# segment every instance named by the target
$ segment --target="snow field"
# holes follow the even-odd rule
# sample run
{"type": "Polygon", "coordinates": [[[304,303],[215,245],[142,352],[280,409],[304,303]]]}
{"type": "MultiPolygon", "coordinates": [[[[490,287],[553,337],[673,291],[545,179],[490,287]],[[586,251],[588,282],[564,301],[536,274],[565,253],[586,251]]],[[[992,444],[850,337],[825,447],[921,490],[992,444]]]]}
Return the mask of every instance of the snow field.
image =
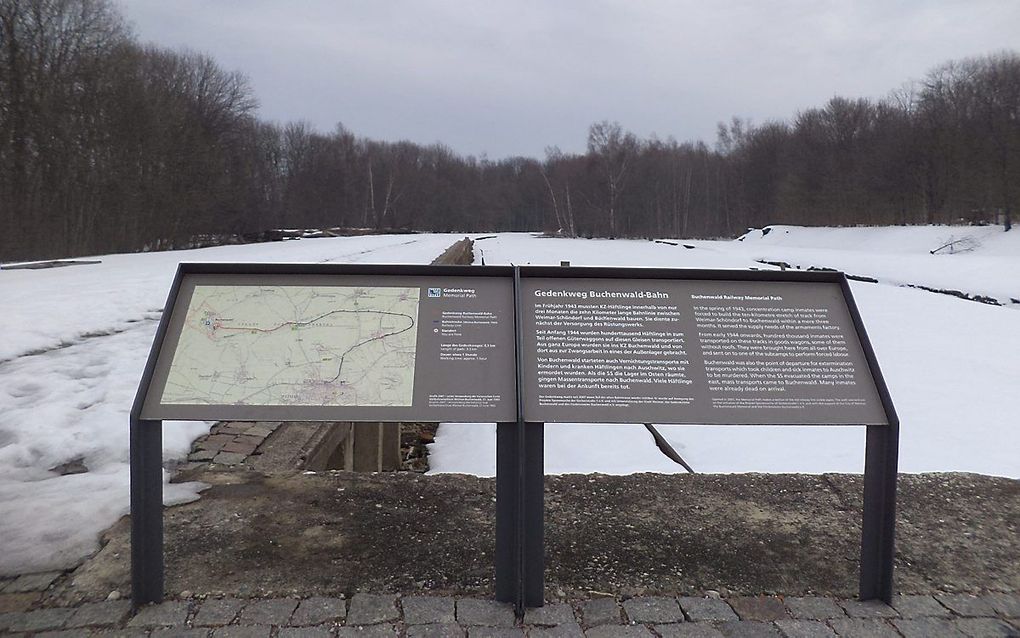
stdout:
{"type": "MultiPolygon", "coordinates": [[[[462,235],[395,235],[316,239],[181,251],[102,256],[102,263],[38,270],[0,270],[0,420],[0,576],[69,567],[98,548],[98,534],[129,511],[129,412],[177,264],[181,261],[289,261],[395,263],[428,263],[462,235]],[[89,472],[61,477],[48,469],[81,457],[89,472]]],[[[183,458],[194,439],[208,432],[210,422],[167,422],[163,426],[164,460],[183,458]]],[[[164,502],[170,504],[193,500],[204,486],[198,483],[168,484],[169,474],[164,472],[164,502]]]]}
{"type": "MultiPolygon", "coordinates": [[[[0,270],[0,560],[0,575],[69,567],[97,548],[97,535],[128,510],[128,413],[178,261],[245,261],[427,263],[463,234],[378,236],[307,240],[160,253],[101,256],[102,263],[44,270],[0,270]],[[89,467],[88,473],[60,477],[48,469],[78,457],[89,467]]],[[[851,284],[902,422],[900,465],[902,472],[966,471],[1020,478],[1020,429],[1015,426],[1020,370],[1020,306],[1007,300],[1020,297],[1020,232],[1003,233],[997,228],[801,228],[776,226],[767,234],[752,230],[740,241],[681,241],[676,245],[633,240],[544,239],[528,234],[503,234],[476,242],[476,263],[555,264],[704,268],[771,269],[757,260],[784,261],[794,265],[838,268],[879,279],[880,284],[851,284]],[[997,307],[897,286],[905,282],[993,296],[1009,305],[997,307]],[[947,237],[974,236],[973,252],[930,255],[947,237]]],[[[672,445],[698,472],[860,472],[863,467],[863,427],[659,426],[672,445]]],[[[639,424],[598,425],[558,424],[546,426],[546,473],[684,472],[657,450],[650,434],[639,424]]],[[[442,424],[430,452],[431,471],[495,474],[495,429],[493,424],[442,424]]],[[[169,422],[164,425],[164,459],[182,458],[195,438],[207,432],[209,423],[169,422]]],[[[166,503],[196,499],[201,484],[166,485],[166,503]]]]}
{"type": "MultiPolygon", "coordinates": [[[[904,472],[964,471],[1020,478],[1020,429],[1015,427],[1017,389],[1020,385],[1020,305],[997,307],[896,285],[880,277],[880,284],[852,282],[851,286],[901,420],[900,470],[904,472]]],[[[854,274],[873,275],[902,266],[908,279],[921,279],[933,287],[990,292],[1020,299],[1020,234],[990,227],[830,228],[773,227],[772,232],[750,231],[743,241],[680,241],[678,246],[637,240],[573,240],[512,233],[476,242],[476,260],[484,257],[486,264],[559,264],[664,267],[773,269],[757,260],[797,262],[802,257],[807,265],[842,268],[854,274]],[[929,251],[953,235],[977,234],[980,245],[974,252],[932,256],[929,251]]],[[[661,433],[697,472],[863,472],[865,429],[860,427],[658,426],[661,433]]],[[[659,471],[664,457],[652,446],[628,447],[639,433],[632,425],[546,425],[546,468],[548,473],[591,472],[621,473],[659,471]],[[607,464],[607,452],[620,454],[619,463],[607,464]]],[[[442,425],[437,435],[432,471],[494,474],[494,452],[478,457],[480,434],[464,439],[465,426],[442,425]]],[[[679,466],[666,461],[674,472],[679,466]]]]}
{"type": "Polygon", "coordinates": [[[37,270],[0,270],[0,292],[4,307],[0,317],[0,363],[28,353],[75,343],[85,335],[120,330],[131,326],[132,322],[162,311],[178,262],[251,262],[428,263],[462,235],[388,235],[298,240],[178,251],[111,255],[82,259],[100,259],[102,263],[37,270]]]}
{"type": "Polygon", "coordinates": [[[950,289],[990,297],[1015,310],[1020,308],[1020,233],[1003,231],[1001,227],[958,227],[936,226],[905,227],[813,228],[773,226],[766,235],[760,230],[748,231],[740,242],[731,242],[733,251],[754,260],[784,261],[795,267],[829,267],[852,274],[869,276],[892,285],[921,285],[937,289],[950,289]],[[965,252],[930,254],[951,240],[962,240],[973,249],[965,252]]]}

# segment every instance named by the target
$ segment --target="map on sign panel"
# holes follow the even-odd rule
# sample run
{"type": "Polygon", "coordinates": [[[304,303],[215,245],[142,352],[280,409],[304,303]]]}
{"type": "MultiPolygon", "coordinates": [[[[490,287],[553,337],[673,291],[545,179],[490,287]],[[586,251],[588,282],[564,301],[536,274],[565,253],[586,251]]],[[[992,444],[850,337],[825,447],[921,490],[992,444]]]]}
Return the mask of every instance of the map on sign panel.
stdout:
{"type": "Polygon", "coordinates": [[[419,291],[418,287],[262,286],[222,285],[195,285],[161,400],[163,404],[202,405],[206,404],[336,406],[412,406],[419,291]]]}

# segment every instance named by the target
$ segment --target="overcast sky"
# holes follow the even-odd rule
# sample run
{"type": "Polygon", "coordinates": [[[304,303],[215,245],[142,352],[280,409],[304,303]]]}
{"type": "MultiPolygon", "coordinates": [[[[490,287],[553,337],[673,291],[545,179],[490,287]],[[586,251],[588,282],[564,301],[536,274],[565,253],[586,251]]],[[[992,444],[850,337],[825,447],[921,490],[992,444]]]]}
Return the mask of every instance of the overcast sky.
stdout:
{"type": "Polygon", "coordinates": [[[262,118],[279,121],[304,120],[327,132],[340,122],[356,134],[384,140],[441,141],[461,153],[496,159],[511,155],[544,156],[545,147],[555,145],[568,152],[584,151],[587,127],[597,120],[615,120],[638,135],[714,141],[716,124],[735,115],[761,122],[771,118],[789,119],[798,109],[821,105],[834,95],[879,97],[944,61],[1006,49],[1020,50],[1020,0],[960,0],[646,1],[516,0],[503,2],[422,0],[120,0],[121,8],[142,41],[208,53],[226,68],[247,73],[258,96],[262,118]]]}

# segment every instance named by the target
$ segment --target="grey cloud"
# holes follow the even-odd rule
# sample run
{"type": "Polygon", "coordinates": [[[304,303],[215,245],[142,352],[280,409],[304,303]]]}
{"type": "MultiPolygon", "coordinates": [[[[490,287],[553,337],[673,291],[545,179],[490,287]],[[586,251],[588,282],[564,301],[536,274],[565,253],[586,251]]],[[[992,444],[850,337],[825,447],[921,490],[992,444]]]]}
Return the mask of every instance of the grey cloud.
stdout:
{"type": "Polygon", "coordinates": [[[461,153],[497,157],[518,154],[540,156],[546,146],[557,145],[568,151],[583,151],[587,126],[598,119],[616,120],[637,134],[713,141],[716,122],[738,115],[759,121],[792,116],[797,109],[821,104],[835,94],[879,97],[944,60],[1020,46],[1020,3],[1010,0],[919,2],[821,2],[587,1],[541,2],[402,2],[134,0],[120,5],[141,39],[172,47],[185,47],[209,53],[223,65],[249,74],[260,100],[262,117],[282,121],[304,119],[327,131],[339,121],[357,134],[388,140],[442,141],[461,153]]]}

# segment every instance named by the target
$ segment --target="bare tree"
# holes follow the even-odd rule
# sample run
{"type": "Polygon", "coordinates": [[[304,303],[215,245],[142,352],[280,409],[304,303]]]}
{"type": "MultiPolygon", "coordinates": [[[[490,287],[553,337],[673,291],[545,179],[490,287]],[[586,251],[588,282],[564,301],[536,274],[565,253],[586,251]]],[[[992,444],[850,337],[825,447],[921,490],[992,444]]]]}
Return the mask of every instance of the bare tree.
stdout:
{"type": "Polygon", "coordinates": [[[588,137],[588,153],[600,168],[600,177],[603,181],[607,192],[604,205],[608,218],[610,238],[618,235],[618,204],[630,163],[637,151],[638,145],[636,137],[629,133],[624,133],[618,122],[601,121],[590,126],[588,137]]]}
{"type": "Polygon", "coordinates": [[[496,160],[459,155],[446,146],[360,139],[340,125],[324,133],[305,123],[271,124],[257,120],[255,95],[243,74],[226,70],[205,55],[136,44],[109,0],[0,0],[0,260],[185,246],[279,226],[317,227],[350,225],[430,231],[555,230],[570,236],[649,237],[731,236],[747,227],[777,223],[832,224],[986,221],[998,215],[1009,230],[1020,193],[1020,56],[1010,52],[946,63],[882,101],[837,97],[786,120],[754,125],[738,118],[720,125],[714,150],[700,142],[637,138],[614,122],[600,121],[589,127],[586,152],[573,154],[547,148],[544,161],[520,156],[496,160]]]}

